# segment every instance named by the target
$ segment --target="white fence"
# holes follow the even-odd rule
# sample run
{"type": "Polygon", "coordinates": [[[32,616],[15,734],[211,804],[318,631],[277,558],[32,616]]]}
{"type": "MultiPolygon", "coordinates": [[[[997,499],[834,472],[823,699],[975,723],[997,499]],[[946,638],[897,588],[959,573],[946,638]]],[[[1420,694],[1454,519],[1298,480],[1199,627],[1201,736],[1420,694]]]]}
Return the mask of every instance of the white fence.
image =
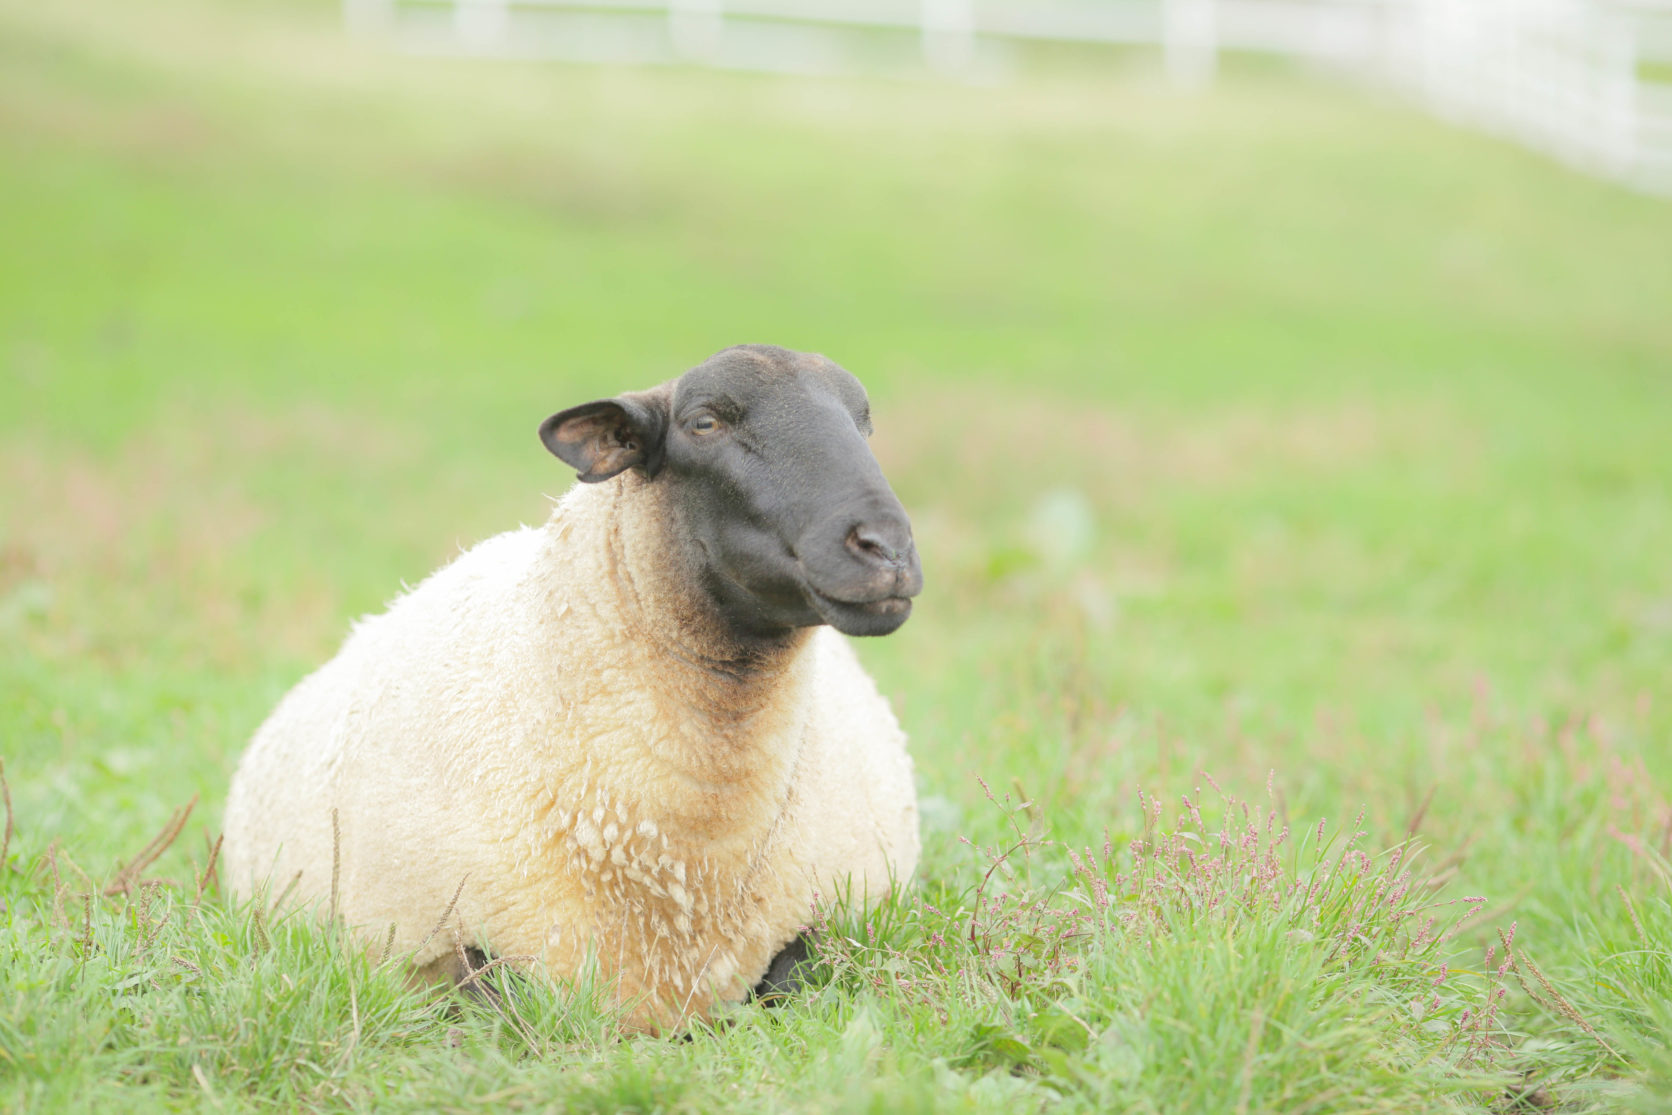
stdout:
{"type": "Polygon", "coordinates": [[[639,63],[684,63],[808,74],[917,67],[979,80],[1002,74],[1014,45],[1032,40],[1159,47],[1172,80],[1187,87],[1211,81],[1221,50],[1263,52],[1312,60],[1405,89],[1444,117],[1514,138],[1577,166],[1651,191],[1672,193],[1672,0],[666,0],[345,0],[345,13],[353,29],[388,36],[406,50],[639,63]]]}

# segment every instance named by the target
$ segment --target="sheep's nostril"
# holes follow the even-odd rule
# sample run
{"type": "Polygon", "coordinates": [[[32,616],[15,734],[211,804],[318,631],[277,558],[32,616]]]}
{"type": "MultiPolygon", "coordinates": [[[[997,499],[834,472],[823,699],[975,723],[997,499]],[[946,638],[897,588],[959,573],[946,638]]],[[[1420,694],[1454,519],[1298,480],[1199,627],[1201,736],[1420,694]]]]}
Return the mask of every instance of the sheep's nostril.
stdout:
{"type": "Polygon", "coordinates": [[[860,558],[881,564],[896,565],[902,560],[900,550],[892,545],[877,531],[862,524],[849,532],[846,541],[847,548],[860,558]]]}

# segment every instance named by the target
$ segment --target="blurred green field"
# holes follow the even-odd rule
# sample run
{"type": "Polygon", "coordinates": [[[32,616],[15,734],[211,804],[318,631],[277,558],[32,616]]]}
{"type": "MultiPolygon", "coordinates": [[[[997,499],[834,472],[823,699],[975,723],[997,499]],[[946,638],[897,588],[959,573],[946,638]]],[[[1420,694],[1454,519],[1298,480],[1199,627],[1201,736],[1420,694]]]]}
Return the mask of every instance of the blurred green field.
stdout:
{"type": "MultiPolygon", "coordinates": [[[[0,880],[0,1091],[9,1107],[550,1107],[577,1110],[1509,1110],[1512,1094],[1574,1110],[1672,1111],[1672,281],[1672,210],[1349,87],[1267,66],[1233,67],[1212,95],[1178,96],[1136,62],[1035,73],[998,87],[403,59],[342,39],[332,3],[0,4],[0,745],[16,823],[0,880]],[[1066,992],[962,993],[915,1007],[866,978],[868,958],[908,965],[866,937],[810,1003],[684,1043],[610,1037],[608,1020],[547,1007],[539,1057],[504,1018],[449,1015],[292,923],[271,950],[239,911],[181,912],[158,931],[181,963],[146,968],[153,910],[187,899],[239,751],[284,689],[334,650],[348,624],[474,541],[542,515],[569,481],[532,432],[556,408],[662,380],[740,340],[823,351],[861,376],[874,396],[879,456],[914,518],[929,588],[908,626],[861,649],[913,738],[926,819],[922,894],[952,903],[977,883],[1007,823],[976,778],[1019,803],[1042,835],[1079,847],[1143,834],[1139,787],[1173,804],[1213,779],[1236,798],[1271,799],[1296,829],[1363,816],[1369,853],[1421,836],[1441,899],[1490,898],[1452,943],[1465,971],[1509,924],[1557,990],[1514,981],[1489,1055],[1458,1063],[1436,1018],[1283,932],[1100,945],[1071,1010],[1092,1040],[1055,1044],[1038,1022],[1066,992]],[[157,869],[185,890],[80,904],[195,794],[199,812],[157,869]],[[1312,1011],[1311,1031],[1281,1029],[1279,1000],[1312,1011]]],[[[1064,861],[1043,850],[1039,878],[1001,874],[1016,895],[1063,895],[1064,861]]],[[[918,939],[889,921],[882,944],[918,939]]]]}

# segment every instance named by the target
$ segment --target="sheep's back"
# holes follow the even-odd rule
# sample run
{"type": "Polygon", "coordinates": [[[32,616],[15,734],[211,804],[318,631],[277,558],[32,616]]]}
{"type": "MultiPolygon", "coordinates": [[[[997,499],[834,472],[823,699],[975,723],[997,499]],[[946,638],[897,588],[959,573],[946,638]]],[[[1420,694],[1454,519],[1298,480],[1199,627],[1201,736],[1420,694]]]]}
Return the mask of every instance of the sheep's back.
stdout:
{"type": "Polygon", "coordinates": [[[510,762],[515,738],[549,715],[551,685],[539,685],[539,658],[529,644],[545,637],[537,604],[548,591],[540,570],[544,533],[527,528],[487,539],[393,602],[385,613],[360,619],[337,655],[293,688],[258,730],[233,780],[226,815],[226,875],[236,894],[248,895],[266,879],[303,901],[327,896],[335,862],[344,917],[372,931],[394,920],[400,927],[397,944],[416,945],[414,924],[439,916],[466,871],[480,867],[480,838],[469,823],[480,812],[470,799],[472,786],[498,762],[510,762]],[[333,840],[331,811],[336,810],[338,834],[333,840]]]}

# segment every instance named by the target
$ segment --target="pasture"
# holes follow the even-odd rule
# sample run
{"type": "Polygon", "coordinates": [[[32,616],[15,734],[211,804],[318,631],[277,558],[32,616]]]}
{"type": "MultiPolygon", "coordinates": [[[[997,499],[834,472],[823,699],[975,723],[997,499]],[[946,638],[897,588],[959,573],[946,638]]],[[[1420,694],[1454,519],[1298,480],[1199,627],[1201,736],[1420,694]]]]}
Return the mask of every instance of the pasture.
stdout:
{"type": "Polygon", "coordinates": [[[1207,95],[1176,95],[1138,58],[1104,70],[1069,56],[998,87],[401,59],[343,40],[328,2],[0,4],[0,755],[9,792],[0,904],[0,1102],[9,1110],[1131,1111],[1164,1112],[1668,1111],[1672,1089],[1672,210],[1322,77],[1244,63],[1207,95]],[[915,889],[881,910],[809,912],[824,933],[815,987],[784,1008],[747,1007],[685,1041],[624,1035],[588,990],[512,982],[498,1009],[405,988],[398,958],[365,957],[309,920],[230,906],[202,874],[236,757],[278,696],[337,647],[349,624],[475,541],[543,515],[570,480],[533,434],[554,409],[663,380],[738,340],[824,351],[866,381],[876,408],[875,450],[914,520],[928,587],[908,625],[860,651],[914,741],[925,853],[915,889]]]}

